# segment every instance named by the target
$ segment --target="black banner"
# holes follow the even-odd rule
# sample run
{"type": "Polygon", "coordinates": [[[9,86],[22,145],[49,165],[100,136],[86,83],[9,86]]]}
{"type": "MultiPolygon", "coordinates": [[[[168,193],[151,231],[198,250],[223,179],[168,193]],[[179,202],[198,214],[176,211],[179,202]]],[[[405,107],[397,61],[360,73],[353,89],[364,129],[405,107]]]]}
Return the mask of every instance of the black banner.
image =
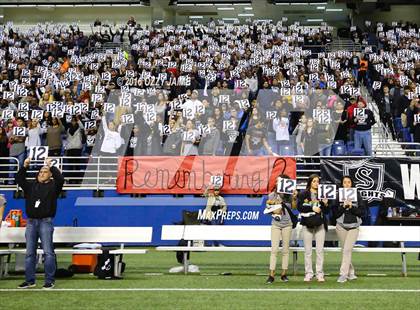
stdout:
{"type": "Polygon", "coordinates": [[[329,160],[325,159],[321,160],[321,177],[323,183],[333,183],[338,185],[343,175],[347,175],[351,176],[362,197],[370,206],[379,205],[383,202],[386,201],[395,206],[404,205],[414,208],[420,208],[420,159],[414,158],[373,158],[358,160],[354,159],[338,160],[329,160]]]}

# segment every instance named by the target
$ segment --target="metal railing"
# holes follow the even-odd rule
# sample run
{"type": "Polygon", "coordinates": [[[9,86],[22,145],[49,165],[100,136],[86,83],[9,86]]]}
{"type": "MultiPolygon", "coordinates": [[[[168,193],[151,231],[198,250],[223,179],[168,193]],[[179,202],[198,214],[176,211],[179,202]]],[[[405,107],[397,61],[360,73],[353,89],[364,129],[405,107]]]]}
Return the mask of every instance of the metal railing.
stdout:
{"type": "Polygon", "coordinates": [[[129,43],[123,42],[122,43],[106,42],[99,47],[95,47],[93,50],[93,52],[98,53],[104,53],[108,50],[112,50],[114,54],[120,51],[130,51],[131,48],[129,43]]]}
{"type": "Polygon", "coordinates": [[[333,40],[332,42],[327,44],[326,49],[328,52],[342,50],[350,51],[355,52],[360,52],[362,51],[362,47],[360,43],[356,43],[353,41],[349,39],[341,39],[339,36],[338,38],[333,40]]]}
{"type": "Polygon", "coordinates": [[[410,155],[416,156],[420,156],[420,143],[414,142],[400,142],[394,141],[396,142],[384,141],[386,142],[381,142],[377,144],[373,151],[376,156],[403,157],[412,156],[410,155]]]}
{"type": "MultiPolygon", "coordinates": [[[[64,190],[91,190],[95,191],[104,190],[116,190],[116,180],[118,169],[118,157],[103,157],[91,156],[89,157],[52,157],[61,159],[61,170],[65,178],[64,190]]],[[[319,175],[320,171],[321,159],[354,160],[366,159],[366,156],[295,156],[297,171],[296,169],[298,188],[304,188],[309,175],[315,173],[319,175]]],[[[0,190],[9,190],[16,191],[20,189],[14,182],[14,177],[18,170],[18,161],[14,158],[9,158],[1,157],[0,160],[12,162],[14,164],[1,164],[0,168],[7,168],[5,169],[0,169],[0,179],[3,183],[0,186],[0,190]]],[[[44,163],[35,161],[31,162],[31,166],[28,170],[28,179],[34,179],[38,171],[44,163]]],[[[395,155],[385,151],[382,153],[375,149],[376,154],[381,153],[385,157],[395,157],[395,155]]],[[[405,143],[408,144],[416,144],[419,148],[416,152],[420,152],[420,143],[405,143]]]]}

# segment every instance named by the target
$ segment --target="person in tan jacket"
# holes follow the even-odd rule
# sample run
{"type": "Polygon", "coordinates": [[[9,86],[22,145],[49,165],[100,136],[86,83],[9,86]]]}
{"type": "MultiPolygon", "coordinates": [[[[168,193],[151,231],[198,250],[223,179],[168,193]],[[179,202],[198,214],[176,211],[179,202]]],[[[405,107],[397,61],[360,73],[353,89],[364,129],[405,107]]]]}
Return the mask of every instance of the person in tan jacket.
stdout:
{"type": "MultiPolygon", "coordinates": [[[[215,185],[212,191],[207,187],[203,195],[203,196],[207,198],[207,202],[205,212],[205,219],[202,224],[211,225],[223,225],[227,212],[227,207],[226,203],[224,199],[220,194],[220,187],[215,185]]],[[[211,242],[213,246],[223,246],[219,241],[215,240],[211,242]]]]}
{"type": "Polygon", "coordinates": [[[226,203],[224,199],[220,194],[220,187],[215,185],[211,192],[209,187],[207,187],[203,195],[203,196],[207,198],[207,202],[205,212],[206,224],[223,224],[224,216],[223,216],[227,211],[227,207],[226,203]]]}

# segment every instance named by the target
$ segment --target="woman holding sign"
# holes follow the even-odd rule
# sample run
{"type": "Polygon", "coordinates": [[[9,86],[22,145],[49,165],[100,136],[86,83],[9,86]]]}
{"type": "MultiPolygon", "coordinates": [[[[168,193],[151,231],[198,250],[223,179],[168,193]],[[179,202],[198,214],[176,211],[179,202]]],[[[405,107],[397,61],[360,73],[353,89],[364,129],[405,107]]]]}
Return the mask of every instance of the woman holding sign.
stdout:
{"type": "Polygon", "coordinates": [[[315,237],[316,243],[316,275],[318,282],[325,282],[323,269],[324,253],[324,247],[325,235],[328,228],[326,215],[328,212],[328,200],[324,198],[323,200],[318,199],[319,175],[313,174],[309,177],[305,191],[299,192],[298,205],[297,207],[301,216],[301,223],[303,226],[303,237],[305,252],[305,282],[309,282],[313,279],[312,256],[312,242],[315,237]]]}
{"type": "Polygon", "coordinates": [[[271,214],[272,218],[271,227],[271,244],[270,267],[270,274],[266,282],[268,284],[274,283],[274,279],[280,240],[282,240],[282,267],[281,280],[284,282],[288,282],[287,274],[289,255],[289,246],[292,230],[297,224],[297,218],[290,209],[296,208],[297,199],[296,181],[291,179],[287,176],[281,176],[278,180],[277,189],[275,189],[268,195],[268,199],[266,202],[266,207],[263,214],[271,214]]]}
{"type": "Polygon", "coordinates": [[[353,181],[350,176],[343,176],[340,186],[339,192],[339,196],[334,206],[332,206],[333,215],[336,220],[336,231],[340,241],[342,249],[342,260],[340,270],[340,275],[337,282],[342,283],[346,282],[348,280],[353,280],[357,279],[351,260],[352,256],[352,252],[354,245],[357,240],[359,232],[359,227],[362,222],[362,217],[366,209],[366,204],[362,199],[356,188],[353,187],[353,181]]]}

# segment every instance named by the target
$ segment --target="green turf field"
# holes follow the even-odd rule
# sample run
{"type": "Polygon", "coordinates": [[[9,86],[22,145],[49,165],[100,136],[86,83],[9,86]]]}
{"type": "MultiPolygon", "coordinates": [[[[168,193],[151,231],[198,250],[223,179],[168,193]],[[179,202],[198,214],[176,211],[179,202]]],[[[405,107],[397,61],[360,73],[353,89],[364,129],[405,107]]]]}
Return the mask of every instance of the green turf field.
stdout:
{"type": "MultiPolygon", "coordinates": [[[[152,249],[147,255],[127,255],[124,260],[127,264],[124,280],[98,280],[90,274],[77,275],[69,279],[57,279],[55,291],[40,291],[32,289],[21,291],[11,290],[23,281],[23,275],[13,275],[6,279],[0,280],[0,309],[62,309],[67,308],[80,309],[262,309],[287,307],[293,309],[420,309],[420,263],[417,259],[417,254],[408,254],[408,278],[401,277],[401,259],[399,254],[354,253],[353,260],[359,279],[343,284],[336,283],[341,255],[337,253],[325,253],[325,261],[326,283],[321,284],[314,282],[307,284],[303,282],[303,255],[299,253],[299,275],[290,277],[290,283],[275,282],[272,286],[265,284],[269,258],[269,253],[192,253],[191,261],[200,267],[201,275],[168,274],[169,268],[177,265],[174,253],[157,252],[152,249]],[[386,276],[368,276],[368,274],[386,274],[386,276]],[[220,275],[226,272],[233,275],[220,275]]],[[[60,267],[67,267],[70,263],[70,256],[58,256],[60,267]]],[[[37,282],[39,289],[42,285],[42,275],[37,282]]]]}

